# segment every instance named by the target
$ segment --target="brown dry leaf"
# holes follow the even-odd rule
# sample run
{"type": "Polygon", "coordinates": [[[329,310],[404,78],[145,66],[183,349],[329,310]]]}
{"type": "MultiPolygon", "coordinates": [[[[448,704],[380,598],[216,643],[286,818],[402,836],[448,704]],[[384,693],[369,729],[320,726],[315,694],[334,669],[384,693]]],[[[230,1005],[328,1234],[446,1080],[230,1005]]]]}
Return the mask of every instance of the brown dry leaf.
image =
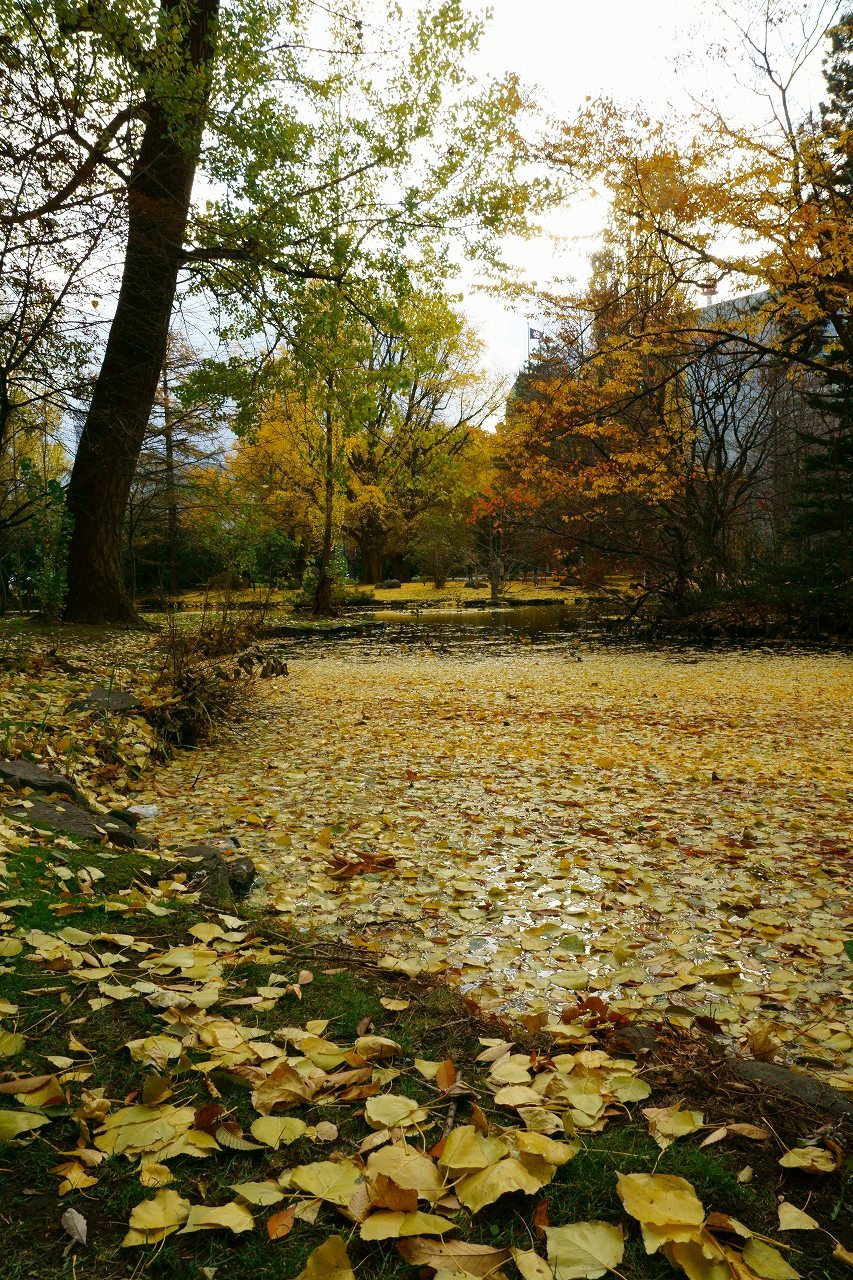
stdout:
{"type": "Polygon", "coordinates": [[[511,1250],[455,1240],[447,1241],[416,1237],[402,1240],[397,1245],[398,1252],[411,1266],[432,1268],[437,1271],[443,1270],[481,1277],[489,1277],[501,1266],[510,1259],[511,1250]]]}
{"type": "Polygon", "coordinates": [[[770,1131],[762,1127],[746,1123],[732,1123],[727,1126],[728,1132],[736,1134],[757,1141],[764,1141],[770,1139],[771,1135],[770,1131]]]}
{"type": "Polygon", "coordinates": [[[450,1060],[445,1060],[439,1066],[436,1073],[435,1078],[436,1083],[441,1090],[446,1091],[457,1081],[457,1070],[455,1064],[450,1060]]]}
{"type": "Polygon", "coordinates": [[[274,1213],[267,1221],[267,1232],[270,1240],[282,1239],[290,1233],[295,1221],[296,1209],[292,1206],[274,1213]]]}
{"type": "Polygon", "coordinates": [[[848,1267],[853,1268],[853,1252],[849,1251],[840,1243],[836,1243],[832,1256],[835,1259],[843,1263],[848,1267]]]}
{"type": "Polygon", "coordinates": [[[386,1175],[379,1173],[373,1182],[372,1195],[372,1202],[375,1207],[406,1213],[417,1211],[418,1192],[413,1188],[403,1188],[386,1175]]]}
{"type": "Polygon", "coordinates": [[[285,1061],[273,1070],[252,1093],[252,1105],[263,1115],[268,1115],[277,1107],[291,1107],[310,1100],[316,1090],[285,1061]]]}

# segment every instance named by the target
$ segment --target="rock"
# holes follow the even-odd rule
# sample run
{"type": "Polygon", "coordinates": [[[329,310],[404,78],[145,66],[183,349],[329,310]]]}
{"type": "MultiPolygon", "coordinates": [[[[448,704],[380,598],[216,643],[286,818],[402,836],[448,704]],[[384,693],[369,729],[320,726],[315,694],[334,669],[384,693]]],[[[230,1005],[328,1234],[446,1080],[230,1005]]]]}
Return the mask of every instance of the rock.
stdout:
{"type": "Polygon", "coordinates": [[[15,805],[7,812],[36,829],[40,826],[66,834],[76,835],[94,843],[109,843],[124,848],[152,849],[157,847],[157,841],[138,834],[128,823],[107,814],[95,814],[69,802],[30,800],[15,805]]]}
{"type": "Polygon", "coordinates": [[[40,792],[54,792],[66,795],[77,803],[85,804],[85,797],[71,780],[64,775],[52,772],[40,766],[21,759],[0,760],[0,779],[5,779],[16,789],[27,787],[40,792]]]}
{"type": "Polygon", "coordinates": [[[186,873],[188,887],[199,894],[199,900],[202,905],[224,911],[234,910],[234,897],[244,897],[249,891],[256,876],[255,864],[247,857],[226,858],[221,851],[222,840],[208,843],[190,846],[183,850],[173,871],[186,873]]]}
{"type": "Polygon", "coordinates": [[[82,709],[106,711],[117,713],[126,713],[140,708],[141,704],[134,694],[118,689],[110,689],[98,686],[91,692],[81,704],[82,709]]]}
{"type": "Polygon", "coordinates": [[[388,590],[401,589],[402,584],[400,580],[394,579],[388,579],[376,584],[375,590],[388,590]]]}
{"type": "Polygon", "coordinates": [[[731,1063],[734,1074],[746,1081],[759,1084],[791,1097],[796,1098],[815,1108],[837,1116],[853,1117],[853,1101],[838,1090],[826,1084],[817,1078],[774,1063],[735,1058],[731,1063]]]}
{"type": "Polygon", "coordinates": [[[465,589],[482,589],[488,586],[487,582],[477,579],[470,579],[465,581],[463,585],[465,589]]]}
{"type": "Polygon", "coordinates": [[[256,870],[255,865],[251,859],[245,856],[241,856],[227,861],[226,866],[230,885],[235,897],[245,897],[250,891],[256,877],[256,870]]]}
{"type": "Polygon", "coordinates": [[[106,811],[106,817],[129,826],[135,830],[138,826],[140,815],[132,809],[121,809],[113,808],[106,811]]]}

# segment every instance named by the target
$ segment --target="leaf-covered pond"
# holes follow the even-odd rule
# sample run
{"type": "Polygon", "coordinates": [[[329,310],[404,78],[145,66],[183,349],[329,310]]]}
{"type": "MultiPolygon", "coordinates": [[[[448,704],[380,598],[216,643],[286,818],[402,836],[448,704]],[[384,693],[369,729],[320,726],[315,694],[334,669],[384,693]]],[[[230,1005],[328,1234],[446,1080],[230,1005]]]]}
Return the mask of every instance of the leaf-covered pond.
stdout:
{"type": "Polygon", "coordinates": [[[262,898],[292,926],[355,939],[393,968],[447,972],[488,1007],[568,1017],[595,994],[619,1014],[668,1017],[688,1025],[697,1016],[752,1044],[755,1051],[820,1064],[840,1082],[850,1055],[851,962],[842,946],[850,925],[849,660],[842,654],[769,649],[692,651],[604,645],[576,634],[557,611],[490,618],[473,614],[392,621],[378,634],[293,643],[290,676],[261,685],[262,709],[205,750],[182,754],[159,776],[160,790],[142,798],[158,805],[161,834],[170,842],[216,832],[235,834],[260,866],[262,898]]]}

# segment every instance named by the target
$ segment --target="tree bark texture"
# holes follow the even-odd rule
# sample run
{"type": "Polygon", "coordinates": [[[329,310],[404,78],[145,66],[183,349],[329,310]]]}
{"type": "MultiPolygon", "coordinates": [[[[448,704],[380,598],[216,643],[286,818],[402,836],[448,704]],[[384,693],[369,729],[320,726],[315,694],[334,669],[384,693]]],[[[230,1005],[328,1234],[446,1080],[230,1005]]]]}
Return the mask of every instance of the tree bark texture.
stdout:
{"type": "MultiPolygon", "coordinates": [[[[139,154],[128,187],[128,232],[120,293],[105,352],[76,455],[66,500],[75,524],[69,549],[67,619],[76,622],[138,625],[139,618],[122,582],[122,530],[130,490],[163,366],[209,92],[209,76],[203,91],[198,88],[198,74],[212,59],[219,0],[199,0],[189,19],[183,63],[184,75],[196,96],[191,114],[185,114],[179,129],[169,120],[167,103],[153,97],[146,103],[145,124],[139,154]]],[[[179,0],[162,0],[164,13],[178,6],[179,0]]],[[[178,70],[171,90],[178,97],[182,72],[178,70]]]]}
{"type": "MultiPolygon", "coordinates": [[[[333,617],[336,612],[332,596],[331,565],[333,546],[333,526],[335,489],[334,466],[334,423],[331,408],[327,408],[325,415],[325,431],[324,520],[323,539],[320,562],[313,604],[313,615],[320,617],[333,617]]],[[[329,390],[331,397],[331,377],[330,375],[329,390]]]]}

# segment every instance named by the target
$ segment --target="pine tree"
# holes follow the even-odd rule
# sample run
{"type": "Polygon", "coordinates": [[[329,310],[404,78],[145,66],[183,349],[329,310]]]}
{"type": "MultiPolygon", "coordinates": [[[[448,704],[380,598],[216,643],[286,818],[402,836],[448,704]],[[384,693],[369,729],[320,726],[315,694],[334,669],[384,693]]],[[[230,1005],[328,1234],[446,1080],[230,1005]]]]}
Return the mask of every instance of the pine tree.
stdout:
{"type": "MultiPolygon", "coordinates": [[[[807,450],[790,535],[802,544],[801,568],[805,570],[812,588],[820,592],[837,591],[841,610],[851,579],[850,535],[853,524],[853,383],[850,354],[844,340],[846,324],[840,325],[833,316],[827,326],[820,353],[827,368],[822,386],[807,398],[822,420],[821,429],[800,431],[800,438],[807,450]]],[[[830,33],[830,51],[824,64],[827,98],[821,109],[820,130],[833,186],[853,205],[853,6],[846,10],[830,33]]]]}

